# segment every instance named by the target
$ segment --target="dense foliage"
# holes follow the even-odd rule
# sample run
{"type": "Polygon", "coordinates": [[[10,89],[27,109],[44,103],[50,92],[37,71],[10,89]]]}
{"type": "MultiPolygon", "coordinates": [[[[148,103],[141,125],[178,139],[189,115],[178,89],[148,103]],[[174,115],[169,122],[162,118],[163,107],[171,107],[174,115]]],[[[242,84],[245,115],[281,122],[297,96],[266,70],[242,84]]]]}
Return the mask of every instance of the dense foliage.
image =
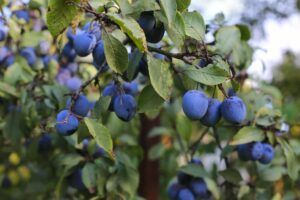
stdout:
{"type": "Polygon", "coordinates": [[[282,109],[283,96],[276,87],[249,79],[245,69],[251,64],[253,50],[248,42],[251,37],[251,30],[243,24],[227,25],[219,15],[212,22],[205,22],[200,13],[188,10],[190,0],[111,0],[88,1],[84,0],[32,0],[27,4],[1,1],[0,50],[1,77],[0,82],[0,140],[1,146],[0,181],[2,185],[0,193],[4,199],[55,199],[143,199],[138,192],[140,176],[138,168],[143,156],[143,150],[139,143],[140,136],[145,133],[149,138],[156,137],[161,141],[151,147],[148,157],[153,160],[160,159],[160,199],[192,200],[197,199],[269,199],[273,197],[300,198],[293,186],[298,179],[297,140],[290,140],[289,127],[282,109]],[[142,132],[144,125],[140,118],[159,120],[149,133],[142,132]],[[213,39],[207,42],[206,35],[213,39]]]}

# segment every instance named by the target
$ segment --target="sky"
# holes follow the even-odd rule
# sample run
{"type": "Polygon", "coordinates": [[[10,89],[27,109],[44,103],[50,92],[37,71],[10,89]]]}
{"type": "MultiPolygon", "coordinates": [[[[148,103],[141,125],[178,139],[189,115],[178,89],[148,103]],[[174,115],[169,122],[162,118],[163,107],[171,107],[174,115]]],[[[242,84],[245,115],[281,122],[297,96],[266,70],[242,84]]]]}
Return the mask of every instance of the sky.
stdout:
{"type": "MultiPolygon", "coordinates": [[[[283,59],[284,53],[287,50],[300,54],[300,14],[292,14],[289,18],[282,20],[267,19],[264,24],[263,27],[266,33],[266,37],[262,39],[261,37],[256,37],[255,32],[253,36],[254,38],[250,42],[253,47],[255,47],[254,59],[252,64],[247,71],[255,78],[262,79],[268,81],[272,80],[272,76],[274,69],[274,67],[281,63],[283,59]]],[[[226,19],[230,19],[230,24],[233,24],[239,21],[240,15],[246,9],[243,4],[243,0],[192,0],[191,7],[192,10],[198,10],[203,16],[206,22],[208,22],[213,19],[216,14],[221,12],[225,14],[226,19]]]]}

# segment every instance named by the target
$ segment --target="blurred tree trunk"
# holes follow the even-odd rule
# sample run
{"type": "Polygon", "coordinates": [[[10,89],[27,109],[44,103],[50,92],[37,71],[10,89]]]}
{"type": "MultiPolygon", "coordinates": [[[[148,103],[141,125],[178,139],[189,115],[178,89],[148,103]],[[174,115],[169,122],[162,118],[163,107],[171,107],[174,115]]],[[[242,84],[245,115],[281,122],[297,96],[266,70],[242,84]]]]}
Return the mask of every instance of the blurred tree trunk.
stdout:
{"type": "Polygon", "coordinates": [[[154,127],[159,126],[159,121],[160,123],[159,117],[152,119],[147,118],[144,114],[141,117],[141,125],[140,140],[140,144],[143,149],[144,153],[144,157],[141,163],[139,168],[140,178],[139,191],[139,195],[148,200],[158,200],[159,198],[159,161],[153,161],[149,160],[148,155],[149,149],[160,141],[160,137],[158,137],[148,138],[148,134],[150,130],[154,127]]]}

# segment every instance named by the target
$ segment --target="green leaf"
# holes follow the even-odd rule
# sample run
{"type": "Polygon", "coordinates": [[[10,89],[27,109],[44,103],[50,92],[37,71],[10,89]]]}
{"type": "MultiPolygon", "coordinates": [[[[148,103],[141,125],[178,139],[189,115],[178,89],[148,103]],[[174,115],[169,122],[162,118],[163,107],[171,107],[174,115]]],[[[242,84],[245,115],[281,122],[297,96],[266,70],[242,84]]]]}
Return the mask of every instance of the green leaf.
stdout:
{"type": "Polygon", "coordinates": [[[249,126],[248,127],[244,127],[238,131],[239,132],[235,135],[230,143],[230,145],[236,145],[243,144],[256,141],[260,141],[264,140],[265,136],[264,132],[260,129],[255,127],[249,126]]]}
{"type": "Polygon", "coordinates": [[[185,38],[185,26],[183,18],[179,12],[178,13],[177,11],[176,16],[171,25],[172,26],[166,27],[166,32],[167,30],[168,35],[174,43],[176,46],[180,47],[184,44],[185,38]]]}
{"type": "Polygon", "coordinates": [[[232,51],[236,44],[240,42],[241,40],[241,35],[240,31],[237,27],[233,26],[229,26],[227,27],[223,27],[218,30],[215,37],[216,39],[216,46],[217,48],[222,54],[227,55],[232,51]]]}
{"type": "Polygon", "coordinates": [[[96,170],[95,165],[91,163],[87,163],[87,165],[86,163],[82,170],[82,180],[85,186],[90,189],[95,187],[96,185],[96,170]]]}
{"type": "Polygon", "coordinates": [[[172,74],[170,70],[170,64],[164,61],[159,59],[155,59],[152,55],[148,54],[147,56],[148,66],[150,78],[151,83],[154,89],[163,99],[167,100],[170,98],[172,91],[173,85],[173,81],[172,74]]]}
{"type": "Polygon", "coordinates": [[[111,136],[108,129],[104,126],[95,120],[93,119],[88,118],[84,118],[84,122],[86,125],[90,133],[94,138],[98,145],[101,147],[112,157],[113,151],[112,153],[113,147],[113,145],[111,136]]]}
{"type": "Polygon", "coordinates": [[[211,192],[215,200],[216,199],[220,199],[220,195],[221,196],[219,188],[215,181],[212,179],[207,177],[205,178],[204,179],[204,180],[207,185],[208,190],[211,192]]]}
{"type": "Polygon", "coordinates": [[[134,19],[130,17],[124,17],[118,14],[112,14],[108,13],[107,16],[114,22],[119,25],[123,32],[125,32],[134,43],[138,49],[142,52],[147,51],[147,43],[146,38],[144,32],[135,19],[134,19]]]}
{"type": "Polygon", "coordinates": [[[29,130],[27,129],[25,121],[26,121],[25,117],[21,112],[17,106],[13,111],[9,112],[5,119],[5,125],[3,129],[3,136],[10,141],[14,143],[17,143],[22,138],[23,134],[27,132],[29,130]]]}
{"type": "Polygon", "coordinates": [[[266,168],[263,170],[259,172],[259,178],[265,181],[275,182],[276,181],[280,179],[285,172],[286,171],[283,167],[279,166],[275,166],[277,167],[266,168]]]}
{"type": "Polygon", "coordinates": [[[220,84],[224,82],[230,78],[229,65],[225,62],[221,60],[219,60],[211,64],[204,68],[196,68],[191,66],[186,69],[183,71],[186,76],[195,81],[206,85],[216,85],[220,84]]]}
{"type": "Polygon", "coordinates": [[[280,147],[284,150],[283,151],[286,161],[287,165],[287,169],[289,177],[294,180],[296,180],[298,178],[298,174],[299,168],[297,165],[295,154],[292,148],[289,143],[282,138],[278,137],[276,137],[277,142],[282,146],[280,147]]]}
{"type": "Polygon", "coordinates": [[[60,155],[59,156],[57,161],[59,164],[59,165],[63,166],[65,169],[66,170],[70,169],[77,165],[81,162],[84,161],[84,157],[81,156],[77,154],[62,154],[60,155]]]}
{"type": "Polygon", "coordinates": [[[19,95],[19,94],[16,89],[16,88],[6,83],[2,82],[0,82],[0,96],[4,98],[7,98],[11,96],[18,97],[19,95]]]}
{"type": "Polygon", "coordinates": [[[7,18],[7,22],[9,29],[9,35],[12,37],[13,41],[18,41],[20,39],[21,33],[21,28],[14,20],[9,18],[8,20],[7,18]]]}
{"type": "MultiPolygon", "coordinates": [[[[51,34],[55,37],[62,33],[70,24],[74,17],[78,15],[79,13],[79,9],[75,6],[67,3],[71,1],[65,0],[50,0],[48,6],[48,11],[46,17],[46,22],[49,30],[51,34]]],[[[78,0],[74,0],[70,2],[79,3],[80,1],[78,0]]]]}
{"type": "Polygon", "coordinates": [[[162,157],[166,150],[166,149],[163,144],[160,143],[152,147],[151,148],[149,152],[149,159],[154,160],[158,159],[162,157]]]}
{"type": "Polygon", "coordinates": [[[182,114],[178,114],[176,118],[176,129],[180,134],[186,141],[189,141],[192,131],[192,126],[191,122],[186,116],[182,114]]]}
{"type": "Polygon", "coordinates": [[[29,32],[25,32],[22,36],[21,47],[35,47],[40,44],[41,41],[45,38],[45,34],[43,32],[39,32],[31,31],[29,32]]]}
{"type": "Polygon", "coordinates": [[[165,15],[167,19],[168,23],[168,27],[171,27],[172,26],[176,16],[177,7],[177,3],[173,0],[160,0],[160,4],[165,15]]]}
{"type": "Polygon", "coordinates": [[[138,49],[134,49],[134,51],[130,53],[129,59],[130,57],[127,71],[127,77],[129,81],[130,79],[130,81],[134,79],[136,74],[137,73],[139,68],[139,64],[143,56],[143,55],[138,49]]]}
{"type": "Polygon", "coordinates": [[[176,0],[177,5],[177,9],[182,12],[182,11],[186,10],[189,6],[191,2],[191,0],[176,0]]]}
{"type": "Polygon", "coordinates": [[[128,0],[115,0],[118,4],[120,7],[122,15],[126,16],[131,15],[129,16],[139,17],[141,12],[146,11],[154,10],[158,10],[159,8],[158,3],[157,5],[156,0],[140,0],[132,2],[131,0],[130,4],[128,0]]]}
{"type": "Polygon", "coordinates": [[[242,24],[237,24],[239,25],[236,25],[239,29],[241,33],[241,40],[248,41],[251,37],[251,32],[250,28],[246,25],[242,24]]]}
{"type": "Polygon", "coordinates": [[[204,40],[205,34],[205,29],[206,29],[203,17],[196,11],[192,11],[194,12],[184,12],[183,15],[184,20],[185,24],[185,29],[186,35],[195,39],[199,41],[202,40],[204,40]]]}
{"type": "Polygon", "coordinates": [[[223,176],[224,179],[229,182],[234,184],[238,184],[243,180],[239,172],[240,171],[238,171],[234,169],[226,169],[226,170],[219,172],[221,176],[223,176]]]}
{"type": "Polygon", "coordinates": [[[156,93],[151,85],[147,85],[142,91],[138,99],[138,105],[139,111],[140,113],[147,112],[160,109],[164,101],[164,99],[163,99],[156,93]]]}
{"type": "Polygon", "coordinates": [[[107,111],[111,101],[111,97],[109,96],[100,96],[99,100],[96,102],[95,107],[92,111],[94,117],[95,116],[97,119],[101,118],[102,114],[106,111],[107,111]]]}
{"type": "Polygon", "coordinates": [[[185,166],[180,169],[180,171],[193,176],[196,177],[202,178],[209,177],[209,175],[202,166],[200,166],[196,164],[189,164],[185,166]]]}
{"type": "Polygon", "coordinates": [[[123,44],[118,40],[114,37],[106,32],[107,31],[102,31],[102,37],[104,44],[104,46],[105,56],[108,64],[111,69],[118,73],[122,73],[127,69],[128,65],[128,54],[127,50],[123,44]]]}

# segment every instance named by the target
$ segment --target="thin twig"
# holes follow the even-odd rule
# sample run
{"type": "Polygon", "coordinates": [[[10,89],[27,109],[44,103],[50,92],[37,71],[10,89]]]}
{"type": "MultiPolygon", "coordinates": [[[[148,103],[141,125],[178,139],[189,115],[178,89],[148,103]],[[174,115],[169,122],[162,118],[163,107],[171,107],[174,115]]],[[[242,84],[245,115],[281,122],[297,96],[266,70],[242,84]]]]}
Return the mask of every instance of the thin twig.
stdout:
{"type": "Polygon", "coordinates": [[[218,87],[225,97],[228,98],[228,96],[222,84],[219,84],[218,87]]]}

